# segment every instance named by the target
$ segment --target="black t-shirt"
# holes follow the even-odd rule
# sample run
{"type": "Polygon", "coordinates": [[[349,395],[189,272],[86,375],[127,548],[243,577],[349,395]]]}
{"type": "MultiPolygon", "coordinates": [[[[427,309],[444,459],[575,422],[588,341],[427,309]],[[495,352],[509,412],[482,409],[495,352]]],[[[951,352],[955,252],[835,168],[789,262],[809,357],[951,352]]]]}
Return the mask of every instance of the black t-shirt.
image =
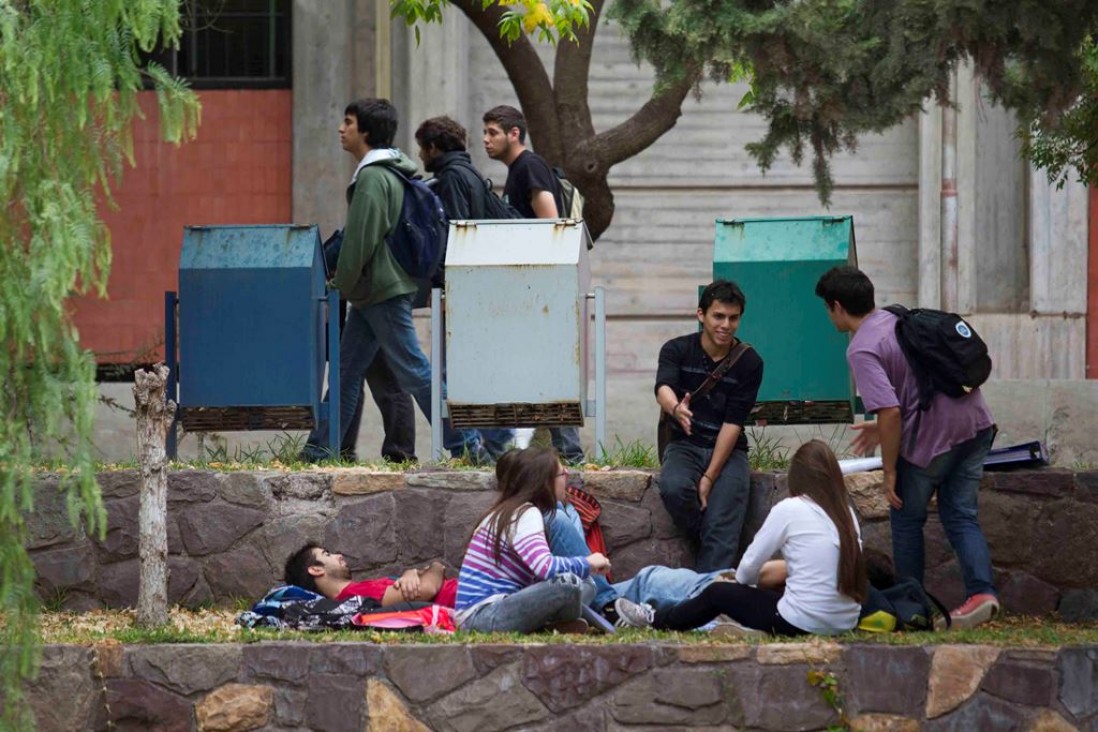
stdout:
{"type": "MultiPolygon", "coordinates": [[[[704,397],[688,405],[693,414],[692,435],[686,436],[676,420],[672,420],[673,440],[687,440],[701,447],[712,448],[723,424],[728,423],[743,426],[756,402],[763,375],[763,361],[754,349],[748,349],[704,397]]],[[[700,332],[671,339],[660,350],[655,390],[664,385],[671,387],[679,399],[701,386],[707,376],[715,370],[720,362],[710,359],[702,347],[700,332]]],[[[734,449],[747,451],[748,447],[746,436],[742,430],[734,449]]]]}
{"type": "Polygon", "coordinates": [[[526,218],[537,218],[530,201],[532,191],[548,191],[552,193],[557,206],[558,217],[563,215],[563,202],[560,186],[555,174],[545,160],[529,150],[524,150],[509,166],[507,179],[504,188],[504,199],[526,218]]]}

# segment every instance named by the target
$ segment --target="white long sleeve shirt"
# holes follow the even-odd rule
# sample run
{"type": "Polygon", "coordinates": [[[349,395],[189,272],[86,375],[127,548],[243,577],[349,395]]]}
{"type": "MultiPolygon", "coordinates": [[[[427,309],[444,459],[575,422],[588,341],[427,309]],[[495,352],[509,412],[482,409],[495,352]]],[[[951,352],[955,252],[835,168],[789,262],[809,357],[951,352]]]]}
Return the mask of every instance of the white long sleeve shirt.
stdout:
{"type": "MultiPolygon", "coordinates": [[[[757,585],[762,565],[779,552],[786,561],[788,574],[784,593],[777,606],[779,614],[790,624],[809,633],[831,634],[849,631],[857,625],[861,605],[837,589],[839,557],[839,534],[835,525],[823,510],[806,495],[784,499],[775,505],[744,555],[736,573],[737,583],[757,585]]],[[[854,522],[861,545],[860,529],[855,516],[854,522]]]]}

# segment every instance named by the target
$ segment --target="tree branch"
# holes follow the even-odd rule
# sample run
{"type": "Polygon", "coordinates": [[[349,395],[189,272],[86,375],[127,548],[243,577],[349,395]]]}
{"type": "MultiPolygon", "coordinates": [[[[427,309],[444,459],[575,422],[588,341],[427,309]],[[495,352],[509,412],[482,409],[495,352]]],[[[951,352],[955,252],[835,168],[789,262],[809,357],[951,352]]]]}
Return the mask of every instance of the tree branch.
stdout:
{"type": "MultiPolygon", "coordinates": [[[[588,27],[577,32],[575,41],[561,41],[556,52],[553,83],[558,117],[565,137],[572,139],[585,139],[595,135],[588,100],[590,63],[592,56],[594,39],[605,0],[593,0],[588,27]]],[[[559,161],[562,165],[566,156],[562,149],[559,161]]]]}
{"type": "Polygon", "coordinates": [[[585,158],[584,166],[589,174],[595,174],[598,165],[607,169],[639,153],[648,147],[674,126],[681,114],[683,101],[699,79],[699,72],[695,71],[682,79],[654,92],[648,101],[627,120],[581,144],[576,152],[585,158]]]}
{"type": "Polygon", "coordinates": [[[561,139],[552,92],[552,83],[545,68],[531,42],[524,35],[512,44],[500,36],[498,24],[504,12],[500,5],[494,4],[483,10],[480,0],[452,0],[453,4],[464,13],[490,45],[504,68],[515,91],[529,128],[531,137],[536,140],[538,148],[561,149],[561,139]]]}

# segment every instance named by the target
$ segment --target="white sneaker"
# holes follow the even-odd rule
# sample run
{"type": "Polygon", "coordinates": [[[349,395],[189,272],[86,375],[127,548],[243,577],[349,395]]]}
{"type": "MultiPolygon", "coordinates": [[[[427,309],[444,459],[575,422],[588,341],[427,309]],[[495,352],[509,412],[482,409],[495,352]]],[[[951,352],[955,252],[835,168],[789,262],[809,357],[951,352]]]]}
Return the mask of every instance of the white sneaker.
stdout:
{"type": "Polygon", "coordinates": [[[618,617],[616,626],[620,628],[649,628],[653,625],[655,611],[653,607],[646,603],[636,603],[620,596],[613,604],[618,617]]]}
{"type": "Polygon", "coordinates": [[[767,633],[762,630],[747,627],[733,620],[726,615],[721,615],[715,620],[716,624],[711,633],[712,638],[755,637],[766,637],[767,633]]]}

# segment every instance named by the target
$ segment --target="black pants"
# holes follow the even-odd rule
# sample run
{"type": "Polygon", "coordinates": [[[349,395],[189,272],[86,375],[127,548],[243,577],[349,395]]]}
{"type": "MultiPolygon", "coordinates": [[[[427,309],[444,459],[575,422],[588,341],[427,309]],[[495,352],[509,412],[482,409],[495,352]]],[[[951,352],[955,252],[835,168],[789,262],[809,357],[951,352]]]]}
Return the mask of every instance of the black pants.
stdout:
{"type": "Polygon", "coordinates": [[[794,636],[808,633],[788,623],[778,613],[777,604],[782,595],[779,591],[763,589],[735,583],[718,581],[711,584],[695,597],[675,605],[663,608],[656,613],[653,628],[672,630],[690,630],[706,624],[722,614],[747,627],[765,631],[774,635],[794,636]]]}

